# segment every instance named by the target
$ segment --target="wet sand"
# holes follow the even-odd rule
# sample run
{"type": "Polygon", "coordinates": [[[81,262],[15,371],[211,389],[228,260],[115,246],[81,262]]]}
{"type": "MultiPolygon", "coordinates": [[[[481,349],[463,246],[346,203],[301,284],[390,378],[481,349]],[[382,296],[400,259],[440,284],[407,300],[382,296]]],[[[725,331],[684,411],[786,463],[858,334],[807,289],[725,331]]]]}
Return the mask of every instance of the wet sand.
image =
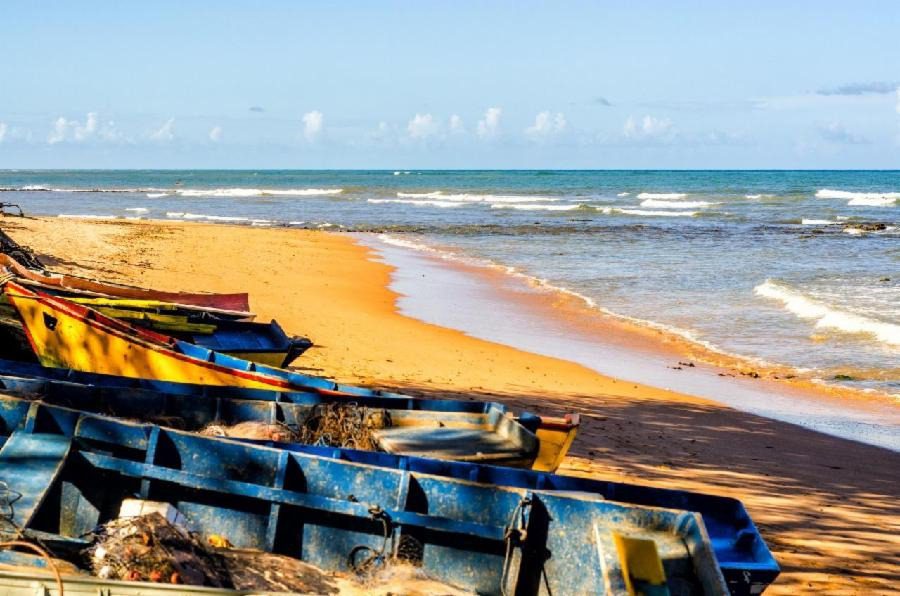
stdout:
{"type": "Polygon", "coordinates": [[[252,307],[262,321],[276,317],[289,332],[310,336],[318,345],[297,362],[307,372],[329,375],[342,381],[377,385],[434,397],[497,399],[518,408],[549,414],[581,412],[584,425],[562,472],[608,479],[719,493],[742,499],[782,566],[783,574],[768,593],[888,594],[900,580],[900,454],[739,411],[708,400],[605,376],[572,362],[529,353],[404,316],[397,311],[397,295],[389,289],[392,269],[351,236],[321,232],[199,224],[6,218],[0,225],[19,242],[32,246],[52,268],[113,280],[166,289],[250,292],[252,307]]]}

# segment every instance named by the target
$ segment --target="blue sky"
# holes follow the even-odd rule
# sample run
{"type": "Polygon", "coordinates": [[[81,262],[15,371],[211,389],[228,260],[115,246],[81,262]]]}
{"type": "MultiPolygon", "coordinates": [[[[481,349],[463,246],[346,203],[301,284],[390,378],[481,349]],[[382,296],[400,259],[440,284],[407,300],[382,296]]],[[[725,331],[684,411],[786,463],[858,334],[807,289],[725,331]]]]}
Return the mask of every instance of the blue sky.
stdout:
{"type": "Polygon", "coordinates": [[[271,2],[3,2],[0,6],[0,167],[258,168],[900,168],[900,3],[894,2],[498,2],[271,2]]]}

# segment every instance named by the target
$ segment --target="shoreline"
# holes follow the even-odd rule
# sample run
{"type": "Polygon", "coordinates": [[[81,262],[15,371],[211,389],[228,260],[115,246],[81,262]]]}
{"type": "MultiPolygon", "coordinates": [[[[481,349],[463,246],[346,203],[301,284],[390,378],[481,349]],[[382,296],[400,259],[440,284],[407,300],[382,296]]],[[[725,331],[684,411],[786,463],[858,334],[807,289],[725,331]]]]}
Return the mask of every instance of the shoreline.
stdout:
{"type": "Polygon", "coordinates": [[[756,365],[739,356],[723,355],[673,333],[635,323],[586,303],[580,295],[552,286],[533,287],[528,276],[503,272],[498,266],[482,265],[447,256],[442,250],[374,234],[361,234],[361,243],[377,252],[395,270],[391,288],[401,295],[398,304],[401,313],[426,322],[459,330],[469,335],[547,356],[572,361],[605,375],[625,381],[637,382],[709,400],[730,407],[856,441],[900,451],[900,404],[893,395],[819,383],[808,379],[789,379],[786,367],[756,365]],[[496,322],[499,315],[515,321],[511,326],[496,322]],[[427,276],[431,289],[416,281],[427,276]],[[452,311],[466,311],[461,315],[446,314],[452,311]]]}
{"type": "Polygon", "coordinates": [[[334,377],[341,381],[381,386],[433,397],[490,399],[539,413],[582,413],[583,426],[561,473],[733,496],[743,500],[784,571],[766,594],[826,593],[855,594],[888,593],[900,579],[900,500],[900,454],[736,410],[710,400],[609,377],[572,362],[531,353],[402,315],[402,296],[390,288],[397,271],[350,235],[291,229],[176,222],[42,219],[0,219],[0,224],[16,240],[35,249],[50,268],[161,289],[225,291],[250,291],[251,306],[262,320],[276,316],[288,332],[309,335],[318,345],[296,363],[306,372],[334,377]]]}

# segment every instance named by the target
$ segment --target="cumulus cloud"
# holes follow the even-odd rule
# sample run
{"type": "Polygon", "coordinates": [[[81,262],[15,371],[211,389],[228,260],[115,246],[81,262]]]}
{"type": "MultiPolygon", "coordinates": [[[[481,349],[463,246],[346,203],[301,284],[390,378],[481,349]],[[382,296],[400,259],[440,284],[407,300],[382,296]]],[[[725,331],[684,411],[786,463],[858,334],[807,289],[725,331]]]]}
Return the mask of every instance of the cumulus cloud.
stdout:
{"type": "Polygon", "coordinates": [[[560,133],[566,128],[566,121],[565,116],[561,113],[552,114],[550,111],[542,111],[536,115],[534,124],[525,129],[525,134],[533,138],[541,138],[560,133]]]}
{"type": "Polygon", "coordinates": [[[222,139],[223,131],[221,126],[216,125],[210,130],[208,135],[210,140],[214,142],[218,142],[222,139]]]}
{"type": "Polygon", "coordinates": [[[304,126],[303,135],[308,142],[314,142],[321,135],[324,125],[324,114],[316,109],[303,115],[302,119],[304,126]]]}
{"type": "Polygon", "coordinates": [[[502,112],[501,108],[497,107],[491,107],[486,110],[483,119],[478,121],[476,130],[479,137],[486,139],[490,139],[496,137],[499,132],[502,112]]]}
{"type": "Polygon", "coordinates": [[[896,82],[877,81],[846,84],[832,88],[820,89],[815,93],[826,96],[849,96],[872,94],[888,94],[893,93],[900,83],[896,82]]]}
{"type": "Polygon", "coordinates": [[[152,132],[149,136],[151,140],[161,142],[171,142],[175,137],[174,131],[175,119],[170,117],[166,122],[163,123],[161,127],[152,132]]]}
{"type": "Polygon", "coordinates": [[[626,120],[623,127],[623,133],[626,138],[636,140],[641,140],[660,139],[671,136],[674,131],[671,121],[666,118],[658,118],[648,115],[646,115],[639,119],[633,116],[629,116],[626,120]]]}
{"type": "Polygon", "coordinates": [[[449,117],[448,127],[451,133],[460,133],[464,132],[463,122],[460,116],[456,114],[454,114],[449,117]]]}
{"type": "Polygon", "coordinates": [[[426,139],[438,133],[439,127],[431,114],[417,114],[407,123],[407,132],[410,137],[414,139],[426,139]]]}
{"type": "Polygon", "coordinates": [[[865,137],[856,134],[847,129],[844,125],[837,121],[833,121],[828,124],[819,127],[818,132],[823,139],[832,143],[843,144],[864,144],[869,142],[865,137]]]}
{"type": "Polygon", "coordinates": [[[94,136],[98,129],[98,117],[96,112],[91,112],[86,115],[84,124],[76,120],[69,120],[61,116],[55,121],[53,129],[48,136],[47,141],[51,145],[66,141],[81,142],[88,140],[94,136]]]}
{"type": "Polygon", "coordinates": [[[6,136],[8,130],[8,126],[5,122],[0,122],[0,142],[1,144],[4,140],[6,136]]]}

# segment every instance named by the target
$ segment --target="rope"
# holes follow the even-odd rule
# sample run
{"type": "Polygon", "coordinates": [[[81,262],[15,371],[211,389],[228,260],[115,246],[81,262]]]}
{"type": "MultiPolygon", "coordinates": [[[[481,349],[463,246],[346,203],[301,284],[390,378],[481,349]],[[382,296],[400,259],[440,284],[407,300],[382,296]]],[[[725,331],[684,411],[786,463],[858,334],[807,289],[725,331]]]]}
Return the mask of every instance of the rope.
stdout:
{"type": "Polygon", "coordinates": [[[47,561],[49,567],[53,572],[59,596],[64,596],[64,588],[62,578],[58,568],[52,558],[46,550],[36,545],[20,540],[14,540],[12,541],[0,542],[0,549],[9,548],[24,548],[29,549],[36,553],[47,561]]]}
{"type": "Polygon", "coordinates": [[[522,543],[527,539],[527,530],[525,526],[525,510],[531,503],[529,498],[523,497],[516,506],[512,512],[509,522],[505,528],[504,535],[504,540],[506,544],[506,549],[501,577],[501,581],[500,588],[502,596],[507,596],[508,592],[507,587],[510,568],[510,564],[512,560],[513,542],[522,543]]]}
{"type": "Polygon", "coordinates": [[[389,516],[377,505],[370,508],[369,512],[375,520],[381,521],[383,529],[384,539],[380,550],[376,550],[366,545],[356,545],[350,552],[348,556],[348,566],[355,572],[361,575],[368,572],[377,562],[384,566],[387,561],[385,555],[389,541],[393,534],[389,516]],[[367,552],[371,553],[360,562],[356,561],[358,554],[367,552]]]}

